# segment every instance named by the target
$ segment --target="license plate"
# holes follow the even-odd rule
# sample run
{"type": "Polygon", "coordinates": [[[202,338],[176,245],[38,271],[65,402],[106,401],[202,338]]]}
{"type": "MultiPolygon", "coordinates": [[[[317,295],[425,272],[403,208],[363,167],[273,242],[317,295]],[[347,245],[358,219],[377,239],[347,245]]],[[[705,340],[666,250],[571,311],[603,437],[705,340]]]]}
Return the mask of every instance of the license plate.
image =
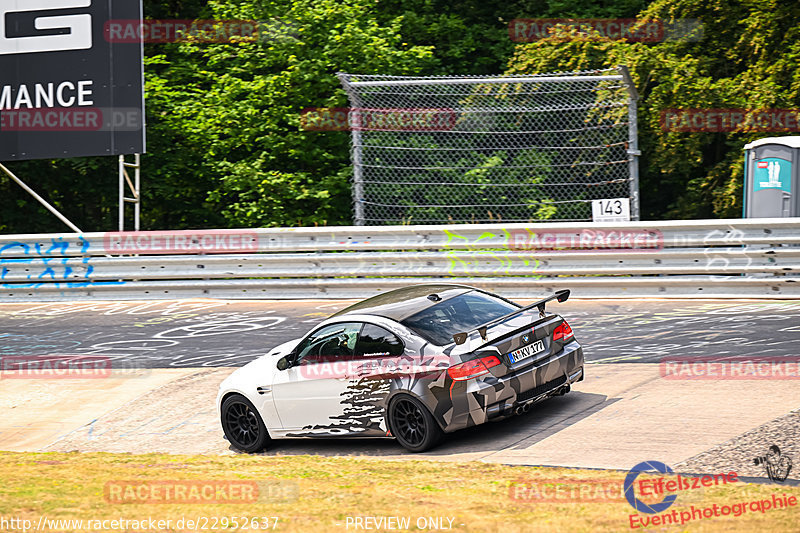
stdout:
{"type": "Polygon", "coordinates": [[[523,347],[518,350],[509,353],[510,362],[515,363],[532,356],[544,350],[544,344],[542,340],[540,340],[533,343],[523,347]]]}

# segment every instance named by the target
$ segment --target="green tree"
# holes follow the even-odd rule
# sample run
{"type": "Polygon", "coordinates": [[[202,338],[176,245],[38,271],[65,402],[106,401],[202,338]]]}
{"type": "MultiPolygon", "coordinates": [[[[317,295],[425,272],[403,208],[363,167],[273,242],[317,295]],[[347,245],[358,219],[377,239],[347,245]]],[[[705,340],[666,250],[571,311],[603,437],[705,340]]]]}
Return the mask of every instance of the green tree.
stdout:
{"type": "Polygon", "coordinates": [[[264,226],[350,223],[351,215],[349,184],[349,133],[305,131],[300,128],[300,116],[305,108],[347,106],[347,100],[336,76],[336,71],[407,74],[420,70],[432,56],[427,48],[403,43],[396,25],[384,26],[376,24],[373,1],[353,0],[347,2],[305,0],[292,2],[210,2],[213,16],[219,19],[251,19],[268,21],[260,41],[231,44],[182,44],[172,55],[152,58],[148,63],[148,89],[151,101],[161,98],[170,111],[163,120],[157,115],[152,126],[158,131],[164,130],[165,148],[180,161],[196,160],[193,175],[207,183],[205,208],[221,213],[227,226],[264,226]]]}
{"type": "MultiPolygon", "coordinates": [[[[149,152],[143,159],[143,227],[147,229],[349,223],[351,215],[349,187],[349,135],[345,132],[316,132],[300,130],[300,114],[305,107],[348,105],[335,73],[341,71],[411,74],[423,69],[431,59],[430,49],[403,42],[396,23],[381,26],[376,21],[377,3],[366,0],[332,1],[172,1],[149,3],[148,17],[239,19],[266,21],[264,39],[221,44],[181,43],[146,46],[146,92],[149,152]]],[[[116,162],[113,157],[17,163],[11,166],[67,215],[86,230],[114,229],[116,217],[116,162]]],[[[7,179],[0,180],[0,202],[0,231],[64,231],[64,227],[7,179]]]]}
{"type": "MultiPolygon", "coordinates": [[[[9,168],[86,232],[115,229],[117,224],[117,160],[112,157],[90,157],[55,160],[41,160],[5,163],[9,168]]],[[[184,163],[168,156],[176,142],[168,129],[156,127],[149,129],[150,155],[145,156],[144,214],[144,226],[152,228],[173,228],[195,226],[215,226],[224,224],[224,219],[202,205],[210,185],[193,180],[184,163]],[[155,151],[168,147],[159,157],[153,157],[155,151]]],[[[66,232],[70,230],[4,174],[0,172],[0,233],[66,232]]],[[[144,4],[146,18],[169,18],[192,19],[209,15],[205,0],[146,0],[144,4]]],[[[157,123],[155,117],[173,117],[168,95],[151,93],[148,96],[148,122],[152,125],[157,123]]],[[[146,45],[146,55],[151,56],[164,52],[164,45],[146,45]]],[[[180,125],[174,125],[174,131],[180,131],[180,125]]]]}
{"type": "Polygon", "coordinates": [[[382,24],[399,20],[401,33],[405,41],[416,44],[432,46],[433,60],[425,73],[432,75],[495,75],[503,70],[513,52],[514,44],[509,36],[508,25],[513,19],[528,18],[632,18],[648,4],[647,0],[526,0],[509,1],[463,0],[456,2],[445,0],[381,0],[377,15],[382,24]]]}
{"type": "MultiPolygon", "coordinates": [[[[144,158],[143,226],[147,229],[349,223],[351,215],[349,133],[303,131],[299,123],[303,108],[348,105],[334,73],[341,71],[405,75],[524,73],[534,73],[629,65],[642,97],[640,105],[641,182],[643,214],[648,218],[684,218],[739,216],[741,208],[742,145],[767,133],[687,133],[662,131],[661,112],[671,108],[797,108],[800,101],[800,5],[794,0],[653,0],[596,1],[546,0],[500,2],[469,0],[453,3],[442,0],[321,0],[147,0],[146,16],[154,18],[231,18],[273,21],[267,40],[229,44],[190,44],[146,45],[148,153],[144,158]],[[631,43],[598,38],[580,40],[549,39],[527,44],[511,43],[506,24],[514,18],[633,17],[637,14],[646,19],[698,19],[706,31],[700,40],[675,40],[658,43],[631,43]]],[[[113,157],[21,162],[8,165],[85,230],[112,229],[116,224],[116,162],[113,157]]],[[[66,229],[7,178],[0,176],[0,232],[62,231],[66,229]]],[[[491,154],[486,163],[488,169],[506,154],[491,154]]]]}
{"type": "Polygon", "coordinates": [[[698,19],[705,29],[701,39],[669,40],[655,44],[612,41],[595,36],[583,39],[562,40],[557,36],[537,42],[518,46],[507,73],[528,73],[599,68],[622,64],[629,66],[641,95],[639,106],[639,138],[643,155],[641,159],[641,185],[642,211],[645,218],[741,217],[742,195],[742,148],[745,142],[772,134],[743,132],[729,133],[706,132],[696,133],[664,131],[661,124],[662,112],[671,109],[702,108],[797,108],[800,103],[800,39],[800,3],[779,0],[730,3],[724,0],[655,0],[640,16],[644,19],[698,19]]]}

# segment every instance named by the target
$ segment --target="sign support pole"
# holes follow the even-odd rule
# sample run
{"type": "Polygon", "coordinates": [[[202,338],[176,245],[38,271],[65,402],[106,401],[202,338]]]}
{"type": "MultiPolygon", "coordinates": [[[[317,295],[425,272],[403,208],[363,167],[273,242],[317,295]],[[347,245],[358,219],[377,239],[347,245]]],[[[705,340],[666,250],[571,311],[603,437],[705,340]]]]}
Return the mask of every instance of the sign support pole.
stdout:
{"type": "Polygon", "coordinates": [[[4,165],[0,162],[0,169],[49,211],[76,233],[82,233],[82,231],[68,219],[64,215],[27,185],[4,165]]]}
{"type": "Polygon", "coordinates": [[[134,231],[140,231],[141,197],[140,193],[141,183],[141,154],[134,154],[134,162],[126,162],[124,154],[119,156],[119,215],[118,224],[120,233],[124,231],[125,221],[125,204],[130,203],[134,204],[134,231]],[[127,170],[129,168],[134,168],[134,178],[132,181],[127,170]],[[126,183],[129,188],[132,196],[127,198],[125,189],[126,183]]]}

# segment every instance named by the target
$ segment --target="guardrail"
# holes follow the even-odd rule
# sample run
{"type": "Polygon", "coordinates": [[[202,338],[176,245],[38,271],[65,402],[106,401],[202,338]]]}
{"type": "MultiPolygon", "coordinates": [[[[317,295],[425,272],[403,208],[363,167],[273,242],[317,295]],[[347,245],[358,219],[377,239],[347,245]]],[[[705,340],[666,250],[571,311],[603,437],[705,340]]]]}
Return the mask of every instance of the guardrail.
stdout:
{"type": "Polygon", "coordinates": [[[204,297],[227,298],[360,298],[413,283],[438,282],[471,284],[517,298],[534,297],[561,288],[572,288],[574,297],[609,298],[634,297],[800,298],[800,219],[723,220],[616,223],[514,224],[295,228],[30,235],[0,235],[0,301],[79,299],[83,298],[132,299],[204,297]]]}

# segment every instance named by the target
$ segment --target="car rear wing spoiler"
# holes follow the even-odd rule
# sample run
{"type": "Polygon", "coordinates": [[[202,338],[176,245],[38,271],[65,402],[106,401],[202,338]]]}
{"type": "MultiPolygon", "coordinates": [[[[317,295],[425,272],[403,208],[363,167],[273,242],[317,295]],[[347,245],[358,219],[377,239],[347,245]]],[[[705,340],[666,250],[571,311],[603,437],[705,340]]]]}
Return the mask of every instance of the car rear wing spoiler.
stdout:
{"type": "Polygon", "coordinates": [[[487,340],[487,329],[492,326],[502,322],[509,318],[534,308],[538,308],[541,317],[544,317],[546,303],[556,299],[560,304],[568,300],[570,294],[570,290],[558,290],[553,295],[536,302],[483,324],[473,330],[454,334],[453,339],[456,345],[460,345],[466,342],[471,331],[477,331],[483,340],[487,340]]]}

